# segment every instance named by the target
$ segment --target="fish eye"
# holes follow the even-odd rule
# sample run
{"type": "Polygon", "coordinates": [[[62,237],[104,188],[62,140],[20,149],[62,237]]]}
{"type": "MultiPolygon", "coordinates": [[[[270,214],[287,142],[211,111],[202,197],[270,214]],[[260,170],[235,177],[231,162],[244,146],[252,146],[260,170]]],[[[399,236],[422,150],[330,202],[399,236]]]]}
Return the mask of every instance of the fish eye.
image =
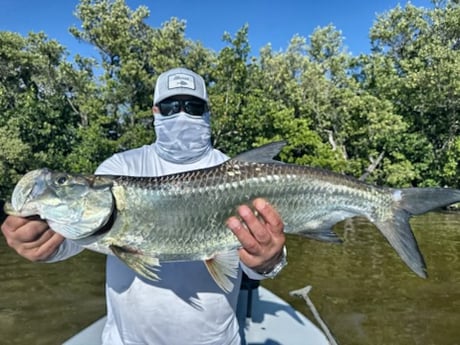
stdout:
{"type": "Polygon", "coordinates": [[[60,175],[62,176],[58,176],[56,179],[56,183],[59,185],[64,185],[67,181],[67,177],[64,175],[60,175]]]}

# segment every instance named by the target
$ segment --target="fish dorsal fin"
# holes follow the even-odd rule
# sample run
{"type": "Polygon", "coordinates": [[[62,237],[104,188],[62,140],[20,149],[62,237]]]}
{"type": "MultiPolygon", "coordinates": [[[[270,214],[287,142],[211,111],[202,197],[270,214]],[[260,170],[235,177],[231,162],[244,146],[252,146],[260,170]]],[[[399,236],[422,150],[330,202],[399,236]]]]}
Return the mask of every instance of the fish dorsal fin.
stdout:
{"type": "Polygon", "coordinates": [[[160,265],[158,258],[147,256],[130,248],[112,245],[108,248],[110,248],[114,254],[116,256],[137,273],[145,278],[150,280],[155,281],[159,280],[159,276],[156,273],[157,269],[160,265]]]}
{"type": "Polygon", "coordinates": [[[218,286],[225,292],[228,293],[233,289],[234,285],[232,281],[228,278],[236,278],[238,274],[239,256],[237,250],[231,250],[214,255],[212,258],[205,260],[205,264],[209,272],[218,286]]]}
{"type": "Polygon", "coordinates": [[[273,160],[275,159],[272,158],[279,154],[282,149],[287,143],[284,141],[279,141],[266,144],[261,146],[239,154],[232,159],[234,160],[246,162],[267,163],[271,163],[275,162],[279,164],[283,162],[273,160]]]}

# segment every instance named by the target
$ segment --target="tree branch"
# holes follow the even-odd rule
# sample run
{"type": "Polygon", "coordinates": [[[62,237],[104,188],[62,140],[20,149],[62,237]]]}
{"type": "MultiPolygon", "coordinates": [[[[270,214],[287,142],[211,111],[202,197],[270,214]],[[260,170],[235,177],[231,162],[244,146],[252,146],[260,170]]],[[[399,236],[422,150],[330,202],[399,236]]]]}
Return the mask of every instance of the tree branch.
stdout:
{"type": "Polygon", "coordinates": [[[364,181],[377,167],[380,163],[384,156],[385,152],[386,151],[382,151],[379,155],[375,160],[371,157],[369,157],[369,159],[371,162],[371,163],[367,168],[365,172],[359,179],[359,180],[364,181]]]}

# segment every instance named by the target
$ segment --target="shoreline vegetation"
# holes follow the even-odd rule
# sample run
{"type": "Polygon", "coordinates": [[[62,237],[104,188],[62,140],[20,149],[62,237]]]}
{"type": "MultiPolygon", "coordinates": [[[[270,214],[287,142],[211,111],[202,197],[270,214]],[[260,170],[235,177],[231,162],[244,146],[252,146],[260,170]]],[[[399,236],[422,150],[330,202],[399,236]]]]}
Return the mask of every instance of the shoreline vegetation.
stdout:
{"type": "Polygon", "coordinates": [[[41,167],[77,173],[92,173],[103,160],[114,153],[152,143],[154,139],[151,112],[153,88],[158,74],[167,69],[183,65],[205,77],[212,107],[213,145],[230,156],[273,141],[286,140],[288,144],[277,158],[285,162],[320,167],[362,179],[367,183],[396,187],[460,186],[460,48],[459,31],[460,6],[457,1],[434,1],[429,8],[417,7],[409,3],[378,14],[369,32],[369,53],[356,56],[349,53],[340,29],[331,25],[316,28],[308,37],[294,35],[284,50],[274,51],[269,44],[260,48],[257,56],[250,56],[250,23],[242,26],[236,33],[222,33],[223,48],[216,52],[186,37],[186,21],[174,17],[157,28],[147,25],[150,10],[145,5],[131,10],[123,0],[80,0],[74,12],[82,24],[68,29],[76,40],[94,47],[97,57],[71,56],[68,49],[42,32],[25,35],[0,30],[0,199],[8,199],[18,179],[27,172],[41,167]]]}

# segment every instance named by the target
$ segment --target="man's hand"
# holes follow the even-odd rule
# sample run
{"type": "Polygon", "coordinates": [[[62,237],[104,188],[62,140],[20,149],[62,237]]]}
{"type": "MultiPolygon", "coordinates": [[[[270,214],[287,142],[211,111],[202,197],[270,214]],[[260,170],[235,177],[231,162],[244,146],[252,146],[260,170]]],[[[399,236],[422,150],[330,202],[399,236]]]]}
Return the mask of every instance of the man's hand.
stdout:
{"type": "Polygon", "coordinates": [[[65,238],[51,230],[46,222],[39,220],[31,220],[19,217],[12,216],[8,216],[5,220],[1,227],[1,229],[6,239],[8,245],[15,250],[18,254],[31,261],[40,261],[45,260],[51,256],[56,251],[60,244],[64,241],[65,238]]]}
{"type": "Polygon", "coordinates": [[[279,263],[283,254],[283,248],[285,243],[284,226],[280,216],[276,210],[265,200],[260,198],[253,201],[254,210],[257,211],[257,216],[248,206],[244,205],[240,206],[237,210],[241,220],[234,216],[229,218],[226,225],[231,229],[241,243],[242,247],[239,252],[241,261],[248,267],[260,273],[271,271],[275,265],[279,263]]]}

